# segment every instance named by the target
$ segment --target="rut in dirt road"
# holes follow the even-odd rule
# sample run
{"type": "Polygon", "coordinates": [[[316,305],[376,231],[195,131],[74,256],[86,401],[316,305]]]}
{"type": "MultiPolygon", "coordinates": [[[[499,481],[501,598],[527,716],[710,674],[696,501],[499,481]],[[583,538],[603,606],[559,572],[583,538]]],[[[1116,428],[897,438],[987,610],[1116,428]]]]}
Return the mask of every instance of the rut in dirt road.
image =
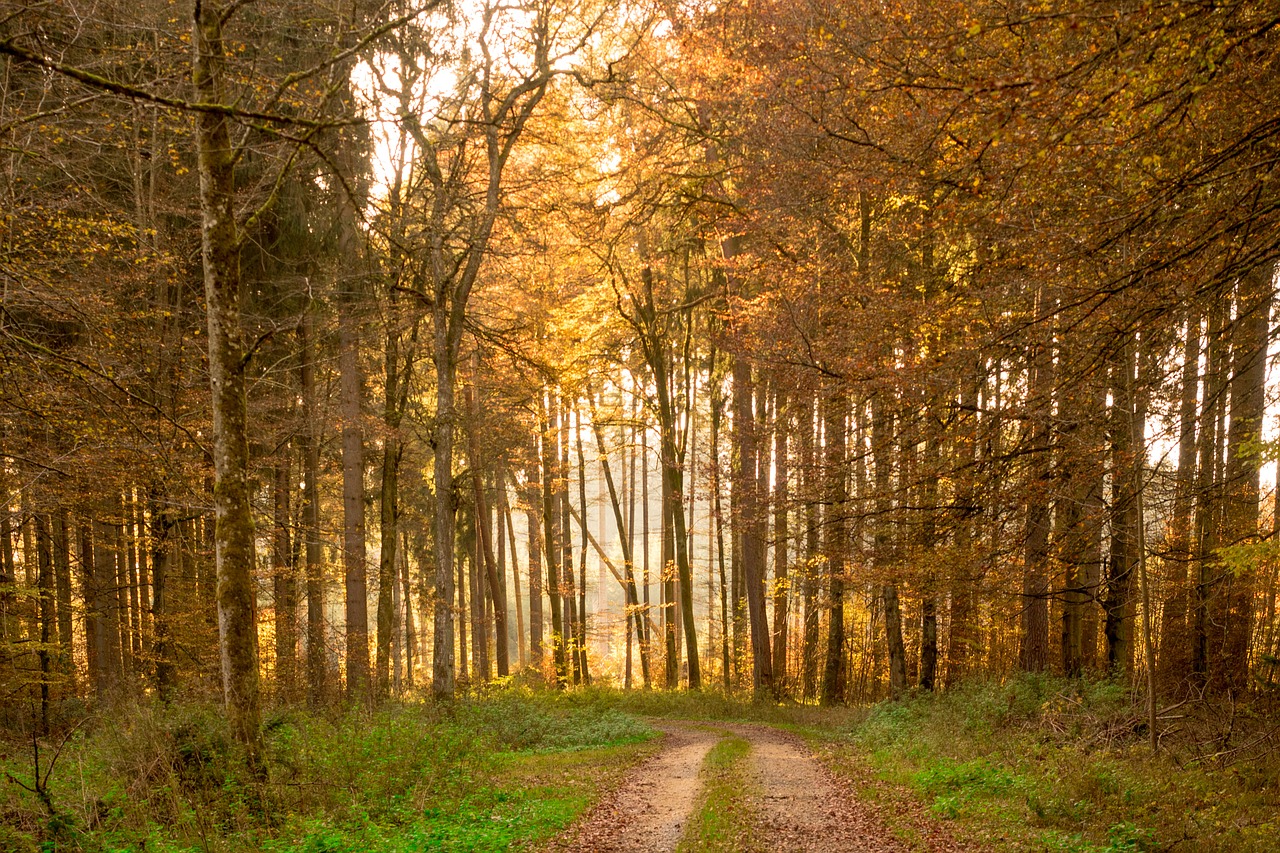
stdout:
{"type": "Polygon", "coordinates": [[[733,734],[748,741],[752,747],[741,767],[747,811],[752,816],[751,850],[840,853],[895,853],[905,849],[874,815],[874,810],[855,799],[798,738],[763,725],[662,722],[664,739],[661,751],[634,770],[624,784],[553,845],[551,849],[616,853],[663,853],[674,850],[686,831],[703,787],[702,768],[708,752],[721,738],[733,734]]]}
{"type": "Polygon", "coordinates": [[[665,733],[661,751],[635,769],[619,789],[595,807],[583,822],[554,844],[551,849],[621,853],[657,853],[674,850],[685,829],[701,788],[700,772],[706,755],[723,734],[705,727],[665,722],[654,725],[665,733]]]}
{"type": "Polygon", "coordinates": [[[770,851],[840,853],[890,853],[904,849],[867,808],[853,799],[818,761],[800,739],[766,726],[750,725],[734,725],[725,727],[751,743],[751,749],[746,766],[748,786],[758,797],[755,807],[757,848],[770,851]]]}

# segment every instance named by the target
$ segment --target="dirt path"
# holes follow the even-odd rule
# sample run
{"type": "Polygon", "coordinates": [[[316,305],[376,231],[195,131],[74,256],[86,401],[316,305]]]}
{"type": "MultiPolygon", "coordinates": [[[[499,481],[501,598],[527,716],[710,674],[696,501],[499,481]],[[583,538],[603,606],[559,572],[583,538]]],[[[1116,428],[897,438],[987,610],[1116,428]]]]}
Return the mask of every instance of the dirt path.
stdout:
{"type": "Polygon", "coordinates": [[[769,850],[794,852],[823,851],[827,853],[896,853],[905,849],[875,818],[871,810],[859,803],[819,762],[799,738],[766,726],[752,725],[730,725],[725,728],[748,740],[752,746],[747,769],[750,786],[761,793],[757,809],[758,838],[765,839],[769,850]]]}
{"type": "Polygon", "coordinates": [[[621,787],[598,805],[587,817],[553,845],[551,849],[616,853],[656,853],[674,850],[684,830],[701,788],[699,774],[706,754],[722,736],[721,732],[699,725],[664,721],[653,725],[665,733],[661,751],[638,767],[621,787]]]}
{"type": "Polygon", "coordinates": [[[707,753],[721,738],[731,733],[750,741],[751,751],[742,770],[747,776],[745,789],[755,794],[749,805],[758,831],[752,834],[769,851],[841,853],[898,853],[907,849],[878,820],[872,807],[857,800],[842,782],[830,773],[799,738],[764,725],[704,723],[655,722],[665,735],[660,751],[637,768],[619,788],[554,844],[552,850],[597,851],[604,853],[654,853],[674,850],[686,827],[702,787],[700,771],[707,753]]]}

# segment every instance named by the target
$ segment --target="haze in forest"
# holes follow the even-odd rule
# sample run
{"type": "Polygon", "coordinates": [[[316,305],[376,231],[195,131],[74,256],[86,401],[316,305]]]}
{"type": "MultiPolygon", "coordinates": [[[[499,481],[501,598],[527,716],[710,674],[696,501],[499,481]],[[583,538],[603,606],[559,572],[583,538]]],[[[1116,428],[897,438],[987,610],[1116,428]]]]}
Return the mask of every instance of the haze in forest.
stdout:
{"type": "MultiPolygon", "coordinates": [[[[42,814],[24,840],[89,839],[100,819],[49,794],[57,753],[89,746],[112,713],[165,726],[206,702],[248,791],[281,784],[279,727],[289,714],[447,714],[527,689],[561,721],[590,690],[693,693],[696,707],[789,707],[823,731],[894,707],[952,708],[972,691],[1034,689],[1036,716],[1083,696],[1126,705],[1126,740],[1184,766],[1270,758],[1280,646],[1277,329],[1280,71],[1275,4],[1260,0],[1060,3],[525,0],[0,2],[0,725],[34,774],[13,814],[42,814]],[[1222,719],[1222,738],[1191,735],[1222,719]]],[[[789,745],[754,730],[726,729],[703,750],[712,769],[789,745]]],[[[690,732],[627,723],[592,747],[639,750],[656,731],[679,744],[690,732]]],[[[598,800],[600,788],[538,832],[545,842],[598,800]]],[[[621,714],[644,714],[644,699],[614,696],[621,714]]]]}

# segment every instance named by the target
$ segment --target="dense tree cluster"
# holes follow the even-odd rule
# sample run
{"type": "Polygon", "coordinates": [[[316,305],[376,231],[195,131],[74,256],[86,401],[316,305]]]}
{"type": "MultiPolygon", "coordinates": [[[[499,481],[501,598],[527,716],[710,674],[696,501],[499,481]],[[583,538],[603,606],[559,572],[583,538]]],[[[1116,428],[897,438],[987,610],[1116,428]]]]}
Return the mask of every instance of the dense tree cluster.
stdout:
{"type": "Polygon", "coordinates": [[[1020,670],[1114,673],[1158,695],[1259,689],[1275,682],[1278,492],[1271,492],[1268,363],[1280,220],[1280,17],[1268,2],[772,2],[644,5],[594,0],[321,4],[302,1],[85,2],[0,4],[0,547],[0,684],[8,723],[46,727],[68,698],[219,691],[252,757],[261,691],[275,701],[374,700],[423,687],[439,698],[495,677],[708,687],[837,704],[1020,670]]]}

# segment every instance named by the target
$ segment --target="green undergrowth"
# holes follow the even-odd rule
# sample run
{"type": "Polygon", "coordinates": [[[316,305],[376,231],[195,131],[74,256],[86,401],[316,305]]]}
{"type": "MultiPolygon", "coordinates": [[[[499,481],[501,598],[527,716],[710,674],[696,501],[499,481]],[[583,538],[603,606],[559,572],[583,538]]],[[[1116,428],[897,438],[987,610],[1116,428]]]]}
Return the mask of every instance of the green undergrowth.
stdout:
{"type": "Polygon", "coordinates": [[[742,766],[750,752],[750,743],[741,737],[729,735],[721,739],[706,755],[701,773],[703,785],[689,823],[677,847],[677,853],[694,853],[701,850],[710,853],[731,853],[757,849],[752,829],[752,793],[742,766]]]}
{"type": "MultiPolygon", "coordinates": [[[[411,703],[389,706],[374,712],[279,709],[264,719],[266,783],[252,779],[216,705],[134,705],[99,715],[70,731],[46,786],[47,804],[35,791],[31,743],[15,737],[0,748],[0,851],[303,851],[307,853],[440,850],[481,851],[536,844],[554,835],[580,814],[619,773],[648,751],[654,732],[634,715],[546,692],[511,689],[446,705],[411,703]]],[[[42,776],[62,738],[42,741],[42,776]]]]}
{"type": "MultiPolygon", "coordinates": [[[[1128,690],[1113,682],[1073,682],[1030,676],[1005,684],[974,684],[938,696],[922,695],[873,707],[860,721],[824,733],[840,761],[869,764],[883,787],[905,791],[924,803],[932,817],[949,823],[956,835],[993,851],[1073,851],[1087,853],[1181,849],[1203,851],[1276,851],[1280,842],[1280,758],[1275,751],[1213,748],[1222,741],[1211,712],[1182,710],[1179,721],[1167,723],[1161,754],[1151,754],[1142,709],[1133,707],[1128,690]]],[[[1233,708],[1236,744],[1254,741],[1245,720],[1249,712],[1233,708]]],[[[909,812],[887,808],[887,819],[911,820],[909,812]]],[[[1253,728],[1275,725],[1259,718],[1253,728]]]]}

